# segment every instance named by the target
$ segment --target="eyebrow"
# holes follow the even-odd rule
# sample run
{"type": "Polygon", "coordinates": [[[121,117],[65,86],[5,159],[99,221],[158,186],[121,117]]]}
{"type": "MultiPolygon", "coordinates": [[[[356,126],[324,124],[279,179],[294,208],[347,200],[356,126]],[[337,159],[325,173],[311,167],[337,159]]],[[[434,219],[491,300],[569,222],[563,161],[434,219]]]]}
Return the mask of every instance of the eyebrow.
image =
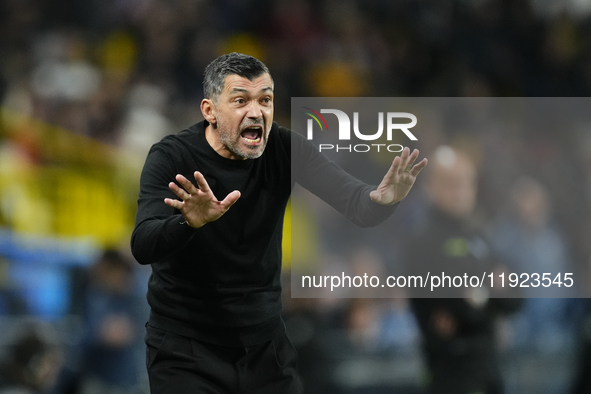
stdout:
{"type": "MultiPolygon", "coordinates": [[[[240,88],[234,88],[229,92],[230,94],[239,92],[242,93],[248,93],[250,92],[246,89],[240,88]]],[[[273,92],[273,88],[269,86],[262,89],[261,88],[261,92],[269,91],[273,92]]]]}

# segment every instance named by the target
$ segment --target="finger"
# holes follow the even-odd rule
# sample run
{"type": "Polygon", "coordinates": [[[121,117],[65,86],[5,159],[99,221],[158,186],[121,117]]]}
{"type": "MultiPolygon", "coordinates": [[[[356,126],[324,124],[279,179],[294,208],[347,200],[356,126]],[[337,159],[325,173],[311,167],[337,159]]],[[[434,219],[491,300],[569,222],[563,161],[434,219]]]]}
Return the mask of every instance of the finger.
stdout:
{"type": "Polygon", "coordinates": [[[407,161],[409,156],[410,150],[408,147],[405,147],[402,152],[400,156],[399,156],[401,161],[400,166],[398,169],[398,173],[400,173],[404,171],[405,167],[404,167],[407,161]]]}
{"type": "Polygon", "coordinates": [[[413,167],[414,163],[418,157],[419,156],[419,152],[418,149],[415,149],[410,155],[407,159],[406,163],[405,164],[405,170],[409,170],[413,167]]]}
{"type": "Polygon", "coordinates": [[[405,160],[407,159],[410,153],[410,148],[408,147],[404,147],[402,152],[401,154],[401,158],[405,160]]]}
{"type": "Polygon", "coordinates": [[[413,167],[410,172],[410,174],[416,177],[420,172],[423,168],[425,168],[428,163],[428,159],[426,158],[425,157],[422,161],[413,166],[413,167]]]}
{"type": "Polygon", "coordinates": [[[206,193],[211,191],[211,190],[207,182],[204,177],[199,171],[195,171],[194,176],[198,186],[201,191],[206,192],[206,193]]]}
{"type": "Polygon", "coordinates": [[[381,199],[381,194],[376,190],[374,190],[370,192],[370,197],[372,201],[377,202],[379,203],[381,199]]]}
{"type": "Polygon", "coordinates": [[[221,202],[220,204],[225,213],[241,196],[241,193],[237,190],[235,190],[227,195],[221,202]]]}
{"type": "Polygon", "coordinates": [[[179,187],[176,183],[172,182],[170,182],[168,186],[171,191],[172,191],[180,198],[184,201],[190,197],[190,194],[188,193],[183,189],[179,187]]]}
{"type": "Polygon", "coordinates": [[[169,198],[165,198],[164,201],[165,204],[174,208],[180,210],[183,204],[181,201],[176,200],[169,198]]]}
{"type": "Polygon", "coordinates": [[[396,156],[393,161],[391,166],[386,175],[386,177],[390,177],[400,173],[401,164],[402,160],[400,156],[396,156]]]}
{"type": "Polygon", "coordinates": [[[186,191],[187,193],[192,194],[196,194],[197,190],[193,184],[186,178],[182,175],[178,174],[175,179],[176,179],[186,191]]]}

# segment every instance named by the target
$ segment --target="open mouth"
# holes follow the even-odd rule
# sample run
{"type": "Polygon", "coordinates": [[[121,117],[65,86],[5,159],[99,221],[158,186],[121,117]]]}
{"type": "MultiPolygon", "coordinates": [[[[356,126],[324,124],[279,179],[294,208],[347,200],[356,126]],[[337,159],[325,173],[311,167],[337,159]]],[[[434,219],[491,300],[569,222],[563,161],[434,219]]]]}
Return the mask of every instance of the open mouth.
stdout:
{"type": "Polygon", "coordinates": [[[252,145],[256,145],[260,143],[262,138],[262,127],[259,125],[254,125],[246,128],[241,132],[241,136],[243,140],[247,143],[252,145]]]}

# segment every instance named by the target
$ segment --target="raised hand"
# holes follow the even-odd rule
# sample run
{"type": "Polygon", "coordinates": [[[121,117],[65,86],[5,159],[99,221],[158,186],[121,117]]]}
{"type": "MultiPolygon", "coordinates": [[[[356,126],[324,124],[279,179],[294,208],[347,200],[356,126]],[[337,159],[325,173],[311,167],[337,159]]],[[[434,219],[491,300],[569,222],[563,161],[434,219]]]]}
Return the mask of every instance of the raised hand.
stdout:
{"type": "Polygon", "coordinates": [[[195,228],[201,227],[208,223],[218,219],[237,201],[241,194],[238,190],[229,193],[222,201],[218,201],[202,174],[196,170],[194,175],[198,188],[182,175],[178,174],[175,178],[182,188],[172,181],[168,186],[181,200],[165,198],[164,203],[179,210],[180,210],[188,225],[195,228]]]}
{"type": "Polygon", "coordinates": [[[427,165],[428,160],[425,158],[417,164],[413,164],[419,156],[419,152],[416,148],[411,155],[409,147],[405,147],[400,156],[395,157],[391,166],[377,189],[370,193],[370,198],[375,202],[385,205],[393,204],[403,199],[408,194],[415,182],[417,176],[422,169],[427,165]]]}

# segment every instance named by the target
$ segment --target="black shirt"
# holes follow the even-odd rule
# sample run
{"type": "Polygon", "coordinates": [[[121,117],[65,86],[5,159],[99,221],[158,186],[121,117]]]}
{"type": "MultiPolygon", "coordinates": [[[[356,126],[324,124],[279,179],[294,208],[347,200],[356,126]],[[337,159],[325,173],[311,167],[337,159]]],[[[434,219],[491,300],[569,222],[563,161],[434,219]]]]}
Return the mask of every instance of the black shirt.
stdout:
{"type": "Polygon", "coordinates": [[[320,153],[315,146],[298,134],[273,123],[265,151],[257,160],[233,160],[222,157],[210,146],[205,137],[207,122],[203,121],[175,135],[168,136],[151,148],[141,175],[136,223],[131,240],[132,251],[138,263],[153,265],[147,295],[151,310],[149,325],[212,343],[231,345],[251,345],[267,341],[279,330],[283,329],[280,316],[281,310],[280,287],[282,233],[284,212],[295,181],[310,190],[360,226],[370,226],[378,224],[394,212],[395,206],[382,206],[370,200],[369,193],[376,187],[369,186],[346,173],[320,153]],[[188,227],[179,211],[163,203],[164,198],[178,198],[167,186],[179,173],[195,183],[193,173],[197,170],[201,172],[215,195],[220,200],[235,189],[241,191],[241,197],[221,218],[198,229],[188,227]],[[296,165],[292,172],[292,156],[297,158],[296,165]]]}

